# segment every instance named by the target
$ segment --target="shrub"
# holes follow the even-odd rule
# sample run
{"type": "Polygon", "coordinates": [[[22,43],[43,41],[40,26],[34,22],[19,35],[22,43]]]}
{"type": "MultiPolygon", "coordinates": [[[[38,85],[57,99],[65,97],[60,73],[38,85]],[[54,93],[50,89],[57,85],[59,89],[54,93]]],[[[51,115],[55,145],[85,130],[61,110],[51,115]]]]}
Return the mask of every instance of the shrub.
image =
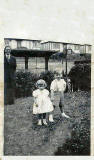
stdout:
{"type": "Polygon", "coordinates": [[[83,122],[83,119],[80,124],[75,124],[73,127],[73,129],[71,135],[71,139],[67,139],[63,146],[57,148],[59,149],[55,152],[55,155],[90,155],[90,131],[88,127],[89,125],[90,127],[90,121],[86,121],[85,118],[83,122]]]}
{"type": "Polygon", "coordinates": [[[32,91],[35,89],[35,83],[38,79],[39,78],[37,74],[31,73],[27,71],[20,71],[16,72],[16,96],[17,98],[21,97],[25,97],[30,96],[32,95],[32,91]]]}
{"type": "Polygon", "coordinates": [[[80,90],[85,90],[86,91],[90,90],[91,86],[91,68],[90,64],[83,64],[79,65],[81,64],[77,65],[77,64],[70,70],[69,75],[68,75],[71,80],[72,86],[73,84],[73,88],[74,92],[76,89],[77,91],[79,87],[80,90]]]}
{"type": "Polygon", "coordinates": [[[21,70],[21,71],[16,72],[16,87],[15,94],[16,98],[25,97],[32,96],[32,92],[36,87],[35,85],[38,79],[44,79],[46,81],[47,85],[47,89],[51,88],[50,87],[51,81],[52,81],[54,77],[54,73],[50,71],[42,72],[40,75],[26,71],[21,70]]]}

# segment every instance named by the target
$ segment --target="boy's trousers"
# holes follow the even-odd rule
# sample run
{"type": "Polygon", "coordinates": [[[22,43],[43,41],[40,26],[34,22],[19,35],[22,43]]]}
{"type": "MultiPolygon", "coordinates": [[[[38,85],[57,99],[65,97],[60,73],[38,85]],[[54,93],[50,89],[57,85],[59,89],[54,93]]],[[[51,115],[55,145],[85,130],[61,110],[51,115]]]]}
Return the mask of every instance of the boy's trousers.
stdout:
{"type": "Polygon", "coordinates": [[[61,106],[63,111],[64,107],[64,92],[63,92],[57,91],[59,92],[54,92],[54,96],[53,99],[54,97],[53,104],[55,106],[59,106],[61,109],[61,106]]]}

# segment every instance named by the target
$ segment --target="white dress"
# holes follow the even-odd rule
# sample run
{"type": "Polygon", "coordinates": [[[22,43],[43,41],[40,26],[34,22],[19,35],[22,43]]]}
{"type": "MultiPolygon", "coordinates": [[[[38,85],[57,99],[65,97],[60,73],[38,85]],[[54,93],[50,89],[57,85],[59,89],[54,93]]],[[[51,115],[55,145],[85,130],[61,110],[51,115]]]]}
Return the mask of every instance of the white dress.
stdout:
{"type": "Polygon", "coordinates": [[[33,105],[33,114],[39,114],[43,113],[52,112],[54,109],[51,101],[49,97],[49,91],[46,89],[41,90],[37,89],[38,90],[33,91],[33,97],[36,98],[36,102],[38,106],[36,106],[35,102],[33,105]]]}

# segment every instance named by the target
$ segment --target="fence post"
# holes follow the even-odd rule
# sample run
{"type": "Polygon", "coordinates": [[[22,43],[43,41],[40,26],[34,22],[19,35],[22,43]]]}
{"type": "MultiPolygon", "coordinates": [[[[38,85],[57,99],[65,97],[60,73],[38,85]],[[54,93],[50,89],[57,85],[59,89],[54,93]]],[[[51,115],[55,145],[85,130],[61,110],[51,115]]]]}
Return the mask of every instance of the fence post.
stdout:
{"type": "Polygon", "coordinates": [[[45,58],[45,72],[47,70],[48,72],[48,63],[49,57],[47,55],[45,58]]]}
{"type": "Polygon", "coordinates": [[[25,69],[28,70],[28,56],[25,56],[25,69]]]}

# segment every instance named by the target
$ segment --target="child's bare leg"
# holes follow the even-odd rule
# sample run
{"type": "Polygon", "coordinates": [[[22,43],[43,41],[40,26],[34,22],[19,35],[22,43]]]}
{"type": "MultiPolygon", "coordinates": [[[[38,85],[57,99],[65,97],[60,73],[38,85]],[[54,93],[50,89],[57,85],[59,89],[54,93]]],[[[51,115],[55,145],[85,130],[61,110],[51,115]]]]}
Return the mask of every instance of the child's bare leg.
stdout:
{"type": "Polygon", "coordinates": [[[43,113],[43,119],[46,119],[46,113],[43,113]]]}
{"type": "Polygon", "coordinates": [[[62,104],[60,100],[59,106],[62,116],[62,117],[71,118],[69,116],[64,113],[64,103],[62,101],[62,104]]]}
{"type": "Polygon", "coordinates": [[[42,125],[42,114],[39,114],[38,117],[38,125],[42,125]]]}
{"type": "Polygon", "coordinates": [[[64,111],[64,93],[62,91],[60,94],[60,98],[59,107],[62,114],[64,111]]]}
{"type": "Polygon", "coordinates": [[[60,101],[59,106],[61,113],[65,112],[64,111],[64,107],[61,103],[60,101]]]}
{"type": "Polygon", "coordinates": [[[43,124],[46,125],[47,125],[46,118],[46,113],[43,113],[43,124]]]}
{"type": "Polygon", "coordinates": [[[51,112],[49,115],[49,120],[50,122],[54,122],[53,118],[53,114],[51,112]]]}

